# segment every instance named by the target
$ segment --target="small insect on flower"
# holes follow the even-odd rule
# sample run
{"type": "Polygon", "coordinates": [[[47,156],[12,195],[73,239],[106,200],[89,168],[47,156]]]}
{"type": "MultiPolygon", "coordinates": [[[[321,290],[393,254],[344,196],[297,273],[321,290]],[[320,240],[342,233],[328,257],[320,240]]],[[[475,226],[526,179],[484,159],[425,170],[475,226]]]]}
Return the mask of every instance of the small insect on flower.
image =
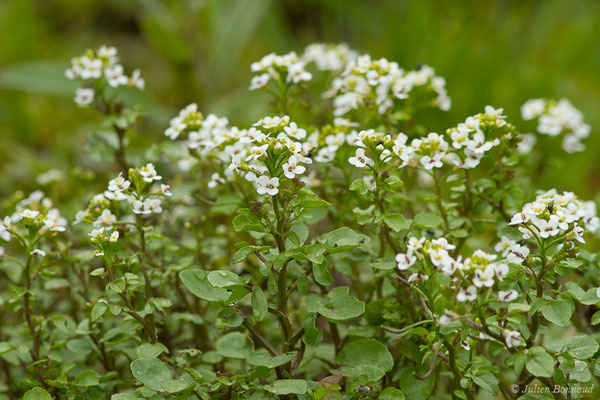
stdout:
{"type": "Polygon", "coordinates": [[[508,263],[518,264],[522,264],[526,260],[530,253],[530,251],[528,247],[516,244],[510,249],[510,253],[506,256],[508,263]]]}

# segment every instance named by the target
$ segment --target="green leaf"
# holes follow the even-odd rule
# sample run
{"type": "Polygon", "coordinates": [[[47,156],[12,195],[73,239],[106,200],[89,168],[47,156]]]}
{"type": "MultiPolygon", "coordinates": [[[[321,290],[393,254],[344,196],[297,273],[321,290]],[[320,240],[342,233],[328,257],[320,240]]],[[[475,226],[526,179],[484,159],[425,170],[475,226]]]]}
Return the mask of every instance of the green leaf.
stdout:
{"type": "Polygon", "coordinates": [[[168,353],[168,349],[164,345],[160,343],[150,344],[152,343],[144,343],[136,348],[136,356],[139,358],[154,358],[158,357],[161,353],[168,353]]]}
{"type": "MultiPolygon", "coordinates": [[[[600,324],[600,311],[598,311],[594,313],[591,319],[591,323],[592,325],[596,325],[600,324]]],[[[1,350],[0,353],[1,355],[1,350]]]]}
{"type": "Polygon", "coordinates": [[[26,392],[23,397],[23,400],[52,400],[50,394],[43,389],[42,388],[36,387],[26,392]]]}
{"type": "Polygon", "coordinates": [[[272,393],[279,395],[283,395],[296,394],[296,395],[305,394],[308,389],[307,383],[305,380],[291,379],[284,380],[280,380],[274,381],[272,385],[264,385],[265,389],[272,393]]]}
{"type": "Polygon", "coordinates": [[[187,269],[179,273],[179,277],[186,288],[194,295],[207,301],[214,302],[220,302],[225,301],[229,298],[230,294],[227,290],[216,288],[209,283],[207,279],[208,272],[198,269],[187,269]]]}
{"type": "Polygon", "coordinates": [[[267,350],[264,349],[260,349],[251,353],[246,360],[247,364],[258,366],[264,366],[270,368],[274,368],[278,366],[286,364],[292,360],[296,357],[297,353],[296,351],[286,353],[273,357],[269,354],[267,350]]]}
{"type": "Polygon", "coordinates": [[[111,400],[139,400],[140,398],[132,394],[125,393],[123,394],[115,394],[111,396],[111,400]]]}
{"type": "Polygon", "coordinates": [[[408,229],[411,224],[407,223],[403,215],[395,213],[393,214],[386,214],[384,217],[384,223],[396,232],[398,232],[404,229],[408,229]]]}
{"type": "Polygon", "coordinates": [[[582,299],[581,298],[581,303],[587,305],[598,304],[600,301],[600,299],[597,294],[597,289],[588,289],[582,299]]]}
{"type": "Polygon", "coordinates": [[[526,362],[526,368],[528,372],[537,377],[552,377],[554,370],[554,360],[552,356],[546,352],[544,348],[537,346],[535,346],[528,350],[528,358],[526,362]]]}
{"type": "Polygon", "coordinates": [[[323,336],[322,332],[316,325],[317,314],[313,313],[308,313],[301,321],[302,326],[304,327],[305,333],[303,338],[305,343],[310,346],[314,346],[321,342],[323,336]]]}
{"type": "Polygon", "coordinates": [[[389,387],[385,389],[378,395],[377,400],[405,400],[405,397],[401,390],[391,387],[389,387]]]}
{"type": "Polygon", "coordinates": [[[195,383],[191,382],[187,382],[182,380],[176,379],[166,379],[162,382],[162,386],[165,391],[172,394],[180,393],[191,387],[195,383]]]}
{"type": "Polygon", "coordinates": [[[266,315],[268,311],[268,302],[266,297],[262,289],[258,286],[254,286],[252,290],[251,298],[251,302],[252,310],[254,316],[257,321],[262,321],[266,315]]]}
{"type": "Polygon", "coordinates": [[[104,315],[108,308],[108,304],[105,300],[101,300],[96,303],[92,309],[90,315],[92,323],[104,315]]]}
{"type": "Polygon", "coordinates": [[[351,250],[369,242],[371,238],[365,235],[360,234],[347,227],[341,227],[331,232],[326,235],[326,243],[327,251],[331,254],[351,250]]]}
{"type": "Polygon", "coordinates": [[[599,349],[599,345],[597,341],[591,337],[586,335],[581,335],[579,336],[574,336],[567,339],[565,346],[566,350],[575,358],[580,360],[584,360],[593,357],[598,350],[599,349]]]}
{"type": "Polygon", "coordinates": [[[329,293],[330,302],[319,307],[318,312],[320,314],[331,321],[346,321],[362,315],[365,309],[365,303],[352,296],[348,295],[348,287],[339,287],[329,293]],[[338,296],[335,294],[345,292],[345,294],[338,296]]]}
{"type": "Polygon", "coordinates": [[[333,282],[333,277],[329,271],[326,262],[321,264],[313,264],[312,273],[313,271],[313,277],[317,283],[323,286],[330,286],[333,282]]]}
{"type": "Polygon", "coordinates": [[[414,216],[414,222],[417,227],[424,229],[431,229],[440,225],[444,222],[441,217],[435,214],[429,213],[421,213],[414,216]]]}
{"type": "Polygon", "coordinates": [[[240,209],[237,216],[233,219],[233,225],[236,232],[245,232],[250,231],[263,232],[264,228],[262,224],[259,216],[253,213],[248,209],[240,209]]]}
{"type": "Polygon", "coordinates": [[[172,378],[172,370],[167,364],[155,358],[142,358],[132,362],[130,366],[133,376],[147,387],[152,390],[159,392],[163,390],[162,384],[164,380],[172,378]]]}
{"type": "Polygon", "coordinates": [[[574,282],[567,282],[565,285],[566,288],[568,293],[572,295],[573,297],[579,301],[581,301],[585,295],[586,292],[579,285],[574,282]]]}
{"type": "Polygon", "coordinates": [[[488,371],[478,371],[478,373],[472,377],[474,383],[482,388],[489,393],[495,396],[499,393],[499,384],[498,380],[495,375],[488,371]]]}
{"type": "Polygon", "coordinates": [[[226,270],[216,270],[208,273],[207,278],[208,282],[214,287],[219,288],[229,288],[243,285],[248,281],[241,278],[233,272],[226,270]]]}
{"type": "Polygon", "coordinates": [[[410,400],[424,400],[429,399],[433,391],[435,381],[435,374],[433,374],[424,380],[418,379],[415,375],[415,367],[409,367],[401,370],[400,374],[399,383],[400,388],[405,395],[410,400]]]}
{"type": "Polygon", "coordinates": [[[91,386],[95,386],[99,384],[100,383],[99,378],[96,373],[96,372],[90,370],[80,373],[76,378],[76,385],[86,387],[91,386]]]}
{"type": "Polygon", "coordinates": [[[236,359],[246,359],[250,353],[250,345],[246,336],[239,332],[231,332],[219,338],[215,344],[216,350],[221,356],[236,359]]]}
{"type": "Polygon", "coordinates": [[[566,301],[559,299],[555,299],[550,302],[545,304],[541,307],[541,311],[543,315],[548,321],[553,323],[558,326],[562,327],[566,326],[570,319],[572,314],[572,309],[570,305],[566,301]]]}
{"type": "Polygon", "coordinates": [[[393,358],[386,346],[378,341],[371,339],[362,339],[352,342],[345,346],[340,356],[345,363],[349,366],[371,365],[380,368],[383,372],[388,372],[393,368],[394,364],[393,358]]]}

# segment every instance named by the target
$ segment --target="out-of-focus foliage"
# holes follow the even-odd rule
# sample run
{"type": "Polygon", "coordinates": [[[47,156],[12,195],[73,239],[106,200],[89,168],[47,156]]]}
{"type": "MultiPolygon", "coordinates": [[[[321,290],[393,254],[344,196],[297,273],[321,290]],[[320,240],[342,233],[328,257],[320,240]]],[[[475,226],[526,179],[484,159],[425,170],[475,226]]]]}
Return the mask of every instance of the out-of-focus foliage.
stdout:
{"type": "Polygon", "coordinates": [[[63,72],[71,55],[103,43],[118,46],[125,62],[139,66],[148,81],[147,89],[134,100],[146,107],[148,118],[144,124],[142,141],[150,143],[159,137],[169,114],[194,100],[203,111],[226,115],[235,123],[246,123],[257,120],[268,108],[263,94],[248,92],[246,86],[250,76],[249,64],[269,52],[301,51],[307,44],[320,41],[345,42],[359,51],[396,61],[403,67],[413,67],[420,62],[433,66],[439,75],[446,77],[453,106],[451,112],[432,116],[429,126],[440,131],[479,111],[486,104],[503,105],[509,118],[518,117],[518,106],[531,97],[569,98],[584,114],[592,129],[586,153],[558,158],[542,172],[539,186],[573,190],[587,197],[598,191],[600,167],[595,161],[600,145],[600,118],[596,112],[600,106],[600,4],[596,1],[465,1],[344,1],[296,0],[292,1],[244,0],[105,0],[101,1],[51,0],[5,0],[0,3],[0,153],[0,196],[5,197],[18,187],[29,191],[35,188],[35,176],[53,166],[66,171],[87,160],[82,156],[86,138],[86,122],[92,126],[96,117],[92,112],[75,113],[72,104],[73,84],[64,79],[63,72]],[[583,177],[574,181],[571,176],[583,177]]]}

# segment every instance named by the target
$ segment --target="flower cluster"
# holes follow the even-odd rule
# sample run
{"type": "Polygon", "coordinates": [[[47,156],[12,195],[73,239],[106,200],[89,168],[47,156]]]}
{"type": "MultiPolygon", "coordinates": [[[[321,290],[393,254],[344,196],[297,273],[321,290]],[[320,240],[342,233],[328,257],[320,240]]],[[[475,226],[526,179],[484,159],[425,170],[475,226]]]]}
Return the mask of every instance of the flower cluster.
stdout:
{"type": "Polygon", "coordinates": [[[135,219],[133,215],[128,215],[117,218],[121,213],[119,202],[124,200],[128,203],[133,214],[141,217],[153,214],[159,214],[163,211],[161,201],[161,196],[171,196],[170,187],[164,184],[152,185],[163,178],[157,174],[154,165],[150,163],[142,167],[129,170],[129,181],[120,174],[109,182],[107,190],[103,193],[94,196],[86,209],[77,213],[74,223],[84,221],[93,225],[95,229],[93,237],[97,234],[110,232],[120,223],[134,223],[135,219]]]}
{"type": "MultiPolygon", "coordinates": [[[[487,253],[482,250],[477,250],[469,257],[463,260],[461,256],[455,258],[448,252],[456,248],[443,237],[430,240],[413,237],[409,239],[406,253],[401,253],[396,255],[397,266],[399,270],[406,270],[418,262],[429,262],[435,269],[452,278],[457,290],[456,297],[457,302],[474,301],[477,297],[478,288],[492,288],[495,282],[501,282],[509,272],[509,268],[506,262],[496,261],[497,255],[487,253]]],[[[519,296],[515,290],[504,291],[498,290],[498,302],[509,302],[514,300],[519,296]]]]}
{"type": "Polygon", "coordinates": [[[600,220],[596,215],[596,207],[593,201],[581,201],[571,192],[564,192],[560,195],[554,188],[536,197],[535,201],[525,204],[520,212],[513,216],[509,225],[517,225],[525,240],[535,236],[543,239],[563,234],[567,240],[575,240],[584,243],[583,235],[584,231],[583,227],[594,233],[600,228],[600,220]]]}
{"type": "Polygon", "coordinates": [[[431,67],[424,65],[414,71],[405,71],[399,67],[397,63],[391,62],[386,59],[372,60],[369,55],[363,55],[349,61],[343,73],[333,81],[332,88],[325,95],[334,98],[334,114],[338,117],[361,107],[375,108],[379,114],[385,114],[393,108],[398,102],[406,99],[419,87],[425,100],[419,99],[426,105],[439,108],[443,110],[450,110],[451,103],[445,88],[445,80],[437,76],[431,67]]]}
{"type": "Polygon", "coordinates": [[[474,168],[479,165],[486,152],[499,145],[502,140],[511,138],[515,128],[510,124],[506,123],[502,108],[496,109],[488,105],[485,109],[484,113],[480,113],[469,117],[462,123],[455,127],[448,129],[446,133],[452,142],[452,147],[457,150],[453,161],[455,165],[461,168],[468,169],[474,168]]]}
{"type": "Polygon", "coordinates": [[[123,66],[119,63],[119,59],[116,48],[102,45],[97,51],[89,49],[82,56],[73,58],[71,61],[72,66],[64,72],[66,77],[72,80],[78,79],[86,82],[85,87],[76,89],[75,102],[81,106],[87,106],[93,103],[98,90],[107,85],[114,88],[121,86],[137,87],[139,90],[143,90],[145,86],[145,82],[141,75],[140,71],[136,69],[129,77],[125,75],[123,66]]]}
{"type": "Polygon", "coordinates": [[[315,43],[306,47],[304,52],[302,58],[307,64],[313,62],[318,70],[325,71],[342,71],[350,61],[354,60],[358,57],[358,53],[348,47],[346,43],[334,44],[329,44],[315,43]]]}
{"type": "Polygon", "coordinates": [[[310,81],[312,78],[312,74],[306,70],[306,61],[301,58],[294,52],[283,55],[278,55],[271,53],[265,56],[259,61],[252,63],[251,68],[251,72],[260,74],[253,77],[249,89],[253,90],[259,89],[264,87],[272,80],[286,84],[298,84],[304,81],[310,81]]]}
{"type": "Polygon", "coordinates": [[[591,127],[583,121],[583,116],[581,112],[573,106],[569,100],[563,98],[559,100],[535,99],[531,99],[524,103],[521,108],[522,116],[524,120],[530,120],[537,119],[538,124],[537,131],[542,134],[553,136],[564,134],[562,145],[563,149],[569,153],[579,152],[584,150],[585,146],[581,141],[589,136],[591,127]]]}
{"type": "Polygon", "coordinates": [[[412,139],[411,144],[407,144],[409,138],[403,133],[394,135],[378,132],[372,130],[363,130],[350,140],[353,145],[360,147],[356,151],[356,156],[349,159],[350,163],[358,167],[363,167],[368,164],[372,157],[380,163],[385,163],[395,161],[399,161],[397,167],[400,168],[407,166],[412,162],[417,163],[427,170],[443,167],[443,163],[442,159],[447,156],[448,144],[441,135],[434,132],[429,133],[426,137],[412,139]]]}
{"type": "Polygon", "coordinates": [[[231,180],[238,174],[254,184],[258,193],[274,195],[279,192],[279,180],[283,177],[290,179],[297,178],[306,171],[305,164],[311,164],[313,160],[306,155],[314,148],[314,144],[307,140],[307,131],[299,127],[286,116],[265,117],[248,129],[240,129],[236,127],[228,127],[227,119],[221,119],[211,114],[205,119],[198,113],[196,105],[192,104],[181,111],[177,117],[173,119],[165,134],[173,139],[185,132],[188,137],[187,146],[195,156],[202,158],[209,157],[223,165],[222,175],[216,171],[212,176],[208,186],[212,188],[231,180]]]}
{"type": "MultiPolygon", "coordinates": [[[[19,201],[14,207],[14,211],[10,216],[6,216],[0,220],[0,240],[9,241],[16,236],[21,242],[25,238],[29,238],[29,242],[37,243],[42,236],[46,235],[50,235],[56,232],[65,232],[67,224],[66,219],[62,217],[58,209],[53,207],[53,202],[40,191],[34,191],[27,197],[19,201]]],[[[31,256],[46,256],[45,252],[36,248],[31,250],[31,256]]]]}

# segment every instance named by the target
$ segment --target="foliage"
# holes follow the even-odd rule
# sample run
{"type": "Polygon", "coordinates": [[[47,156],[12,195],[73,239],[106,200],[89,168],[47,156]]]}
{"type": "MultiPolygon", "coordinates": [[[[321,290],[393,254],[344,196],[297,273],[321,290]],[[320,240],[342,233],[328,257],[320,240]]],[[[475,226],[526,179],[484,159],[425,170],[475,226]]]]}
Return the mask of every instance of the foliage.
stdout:
{"type": "MultiPolygon", "coordinates": [[[[33,399],[335,399],[518,398],[527,384],[549,389],[538,396],[561,399],[572,396],[554,387],[598,395],[598,306],[600,298],[596,233],[600,227],[594,202],[537,183],[552,157],[593,152],[594,141],[582,114],[568,100],[534,99],[522,104],[522,118],[506,116],[503,109],[487,106],[444,131],[432,132],[429,123],[456,105],[443,77],[427,64],[408,69],[392,61],[361,54],[346,45],[316,44],[296,53],[270,54],[251,65],[250,88],[271,99],[272,110],[252,124],[231,125],[228,118],[205,112],[196,102],[188,105],[161,127],[166,137],[148,146],[144,124],[156,123],[134,99],[148,87],[141,71],[123,67],[115,48],[103,46],[73,59],[65,79],[75,80],[75,101],[83,113],[98,113],[85,155],[117,171],[106,180],[81,167],[65,176],[57,170],[43,174],[43,191],[16,192],[3,201],[0,229],[0,365],[4,374],[0,396],[33,399]],[[521,134],[521,125],[538,131],[534,134],[521,134]]],[[[163,47],[165,58],[182,59],[190,56],[171,35],[172,47],[163,47]]],[[[146,29],[164,31],[150,20],[146,29]]]]}

